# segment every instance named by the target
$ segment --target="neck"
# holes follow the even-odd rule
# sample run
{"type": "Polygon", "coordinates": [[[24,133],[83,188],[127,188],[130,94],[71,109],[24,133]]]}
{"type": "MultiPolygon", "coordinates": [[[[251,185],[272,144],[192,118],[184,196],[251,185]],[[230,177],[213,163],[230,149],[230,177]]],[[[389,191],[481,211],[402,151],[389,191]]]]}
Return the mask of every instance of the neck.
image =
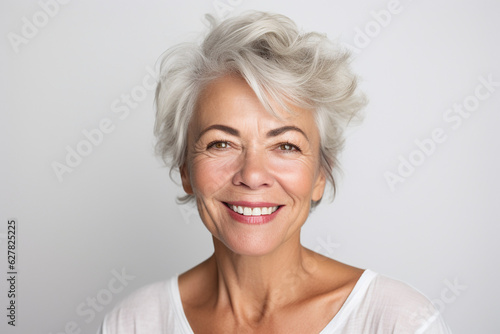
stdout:
{"type": "Polygon", "coordinates": [[[214,238],[214,256],[209,260],[216,280],[217,306],[229,307],[235,317],[245,321],[251,320],[258,321],[275,310],[285,306],[295,300],[300,292],[299,285],[307,279],[311,273],[310,266],[311,253],[300,245],[300,233],[298,233],[271,253],[261,256],[252,256],[236,254],[230,250],[218,240],[214,238]]]}

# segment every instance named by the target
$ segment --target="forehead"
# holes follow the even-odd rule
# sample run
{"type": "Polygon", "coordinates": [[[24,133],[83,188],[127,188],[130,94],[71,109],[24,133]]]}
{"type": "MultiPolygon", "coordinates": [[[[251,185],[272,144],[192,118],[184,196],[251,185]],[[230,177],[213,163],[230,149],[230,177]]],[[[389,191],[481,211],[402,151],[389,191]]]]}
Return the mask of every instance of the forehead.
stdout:
{"type": "Polygon", "coordinates": [[[293,125],[298,126],[303,130],[309,132],[317,132],[316,125],[314,119],[314,113],[310,110],[305,109],[290,105],[291,113],[284,110],[276,103],[270,101],[277,116],[270,113],[262,104],[255,93],[243,78],[235,75],[228,75],[217,79],[208,84],[202,92],[198,100],[197,107],[193,116],[192,123],[202,127],[220,123],[222,124],[238,122],[243,122],[247,125],[260,122],[265,124],[265,128],[276,127],[286,125],[293,125]]]}

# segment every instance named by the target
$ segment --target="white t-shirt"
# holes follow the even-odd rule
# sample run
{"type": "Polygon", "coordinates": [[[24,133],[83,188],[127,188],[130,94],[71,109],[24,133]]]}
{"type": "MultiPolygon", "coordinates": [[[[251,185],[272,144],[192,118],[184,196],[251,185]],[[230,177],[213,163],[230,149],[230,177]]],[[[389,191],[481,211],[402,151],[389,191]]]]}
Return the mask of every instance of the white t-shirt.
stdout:
{"type": "MultiPolygon", "coordinates": [[[[439,313],[428,299],[414,289],[399,281],[385,277],[369,270],[365,270],[340,310],[319,334],[349,333],[362,334],[382,333],[421,334],[451,334],[439,313]]],[[[178,285],[178,275],[168,280],[149,285],[140,289],[127,298],[106,316],[99,334],[154,334],[159,333],[194,334],[183,311],[178,285]]]]}

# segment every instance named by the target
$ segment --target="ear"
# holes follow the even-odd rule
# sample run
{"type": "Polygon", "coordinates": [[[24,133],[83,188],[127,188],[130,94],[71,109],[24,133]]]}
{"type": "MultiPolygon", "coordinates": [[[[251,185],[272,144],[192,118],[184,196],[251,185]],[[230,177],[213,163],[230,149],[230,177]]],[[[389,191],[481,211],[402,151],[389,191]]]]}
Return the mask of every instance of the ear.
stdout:
{"type": "Polygon", "coordinates": [[[180,171],[182,183],[183,188],[186,193],[190,195],[193,195],[193,192],[189,175],[189,171],[187,165],[187,163],[185,163],[180,167],[180,171]]]}
{"type": "Polygon", "coordinates": [[[322,197],[324,193],[326,182],[326,178],[323,169],[321,169],[317,175],[315,183],[313,187],[312,198],[313,201],[319,201],[322,197]]]}

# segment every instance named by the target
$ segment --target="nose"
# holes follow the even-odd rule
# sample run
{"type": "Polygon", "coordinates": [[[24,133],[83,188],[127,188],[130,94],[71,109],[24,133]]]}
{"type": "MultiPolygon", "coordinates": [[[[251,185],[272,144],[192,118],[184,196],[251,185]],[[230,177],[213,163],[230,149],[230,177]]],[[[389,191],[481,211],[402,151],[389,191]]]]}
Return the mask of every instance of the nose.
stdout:
{"type": "Polygon", "coordinates": [[[263,187],[270,187],[274,183],[274,179],[270,169],[270,166],[265,152],[261,152],[254,150],[250,151],[247,151],[242,155],[240,167],[233,177],[232,184],[239,186],[245,186],[253,190],[259,189],[263,187]]]}

